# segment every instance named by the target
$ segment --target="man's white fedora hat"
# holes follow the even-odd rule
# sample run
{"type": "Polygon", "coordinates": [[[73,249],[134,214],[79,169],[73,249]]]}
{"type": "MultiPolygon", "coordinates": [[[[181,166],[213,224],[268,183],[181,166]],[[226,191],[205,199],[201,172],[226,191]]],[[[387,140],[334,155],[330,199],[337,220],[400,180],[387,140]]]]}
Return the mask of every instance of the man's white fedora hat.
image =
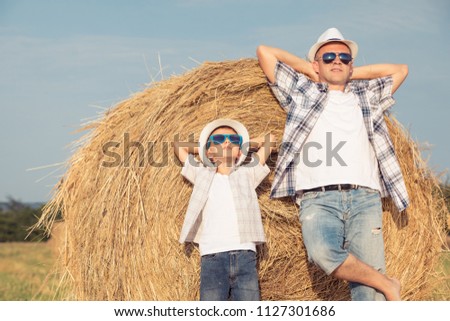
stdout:
{"type": "Polygon", "coordinates": [[[237,166],[244,162],[247,156],[247,153],[249,149],[249,142],[250,138],[247,130],[243,124],[235,120],[229,119],[217,119],[207,124],[203,129],[200,135],[199,142],[199,155],[202,162],[205,166],[215,166],[208,158],[206,154],[206,145],[209,138],[212,132],[216,129],[224,126],[233,128],[236,132],[238,134],[242,136],[242,145],[241,150],[242,154],[236,164],[237,166]]]}
{"type": "Polygon", "coordinates": [[[358,51],[358,45],[353,41],[344,39],[344,38],[340,31],[336,28],[329,28],[318,38],[317,42],[313,45],[309,51],[307,58],[308,58],[310,62],[314,61],[315,56],[320,47],[330,42],[341,42],[345,44],[350,48],[353,59],[356,58],[358,51]]]}

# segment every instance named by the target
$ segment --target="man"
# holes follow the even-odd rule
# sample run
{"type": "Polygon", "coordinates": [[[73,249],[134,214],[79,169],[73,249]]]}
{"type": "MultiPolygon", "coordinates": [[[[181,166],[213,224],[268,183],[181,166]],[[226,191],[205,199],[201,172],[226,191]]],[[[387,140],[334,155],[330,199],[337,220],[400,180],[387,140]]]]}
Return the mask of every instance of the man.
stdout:
{"type": "Polygon", "coordinates": [[[357,43],[345,39],[337,28],[330,28],[323,33],[309,51],[307,61],[278,48],[259,46],[256,50],[260,65],[267,77],[271,88],[281,106],[287,113],[283,142],[280,148],[271,194],[272,198],[291,196],[299,203],[303,238],[310,260],[326,272],[340,279],[349,281],[352,300],[400,300],[400,281],[385,275],[385,262],[382,229],[382,213],[381,196],[391,196],[399,211],[405,210],[409,202],[404,180],[382,114],[395,103],[392,95],[400,86],[408,74],[407,65],[381,64],[353,68],[353,59],[358,55],[357,43]]]}

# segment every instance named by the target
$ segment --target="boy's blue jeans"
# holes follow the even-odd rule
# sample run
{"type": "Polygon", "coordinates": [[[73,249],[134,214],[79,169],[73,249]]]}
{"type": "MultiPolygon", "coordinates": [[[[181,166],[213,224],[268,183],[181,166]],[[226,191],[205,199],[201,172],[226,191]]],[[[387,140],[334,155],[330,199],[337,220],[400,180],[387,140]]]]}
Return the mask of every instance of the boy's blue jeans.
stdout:
{"type": "MultiPolygon", "coordinates": [[[[385,273],[385,263],[384,244],[382,232],[382,205],[379,192],[366,188],[360,188],[342,191],[309,192],[302,195],[300,205],[300,220],[302,228],[303,240],[307,250],[309,260],[315,263],[329,275],[346,260],[350,252],[360,260],[373,267],[381,273],[385,273]]],[[[386,299],[383,294],[370,287],[357,283],[350,282],[351,298],[356,301],[382,301],[386,299]]]]}
{"type": "Polygon", "coordinates": [[[229,299],[235,301],[256,301],[260,300],[259,280],[256,265],[256,252],[249,250],[238,250],[234,251],[223,252],[201,256],[200,294],[200,301],[224,301],[229,299]]]}

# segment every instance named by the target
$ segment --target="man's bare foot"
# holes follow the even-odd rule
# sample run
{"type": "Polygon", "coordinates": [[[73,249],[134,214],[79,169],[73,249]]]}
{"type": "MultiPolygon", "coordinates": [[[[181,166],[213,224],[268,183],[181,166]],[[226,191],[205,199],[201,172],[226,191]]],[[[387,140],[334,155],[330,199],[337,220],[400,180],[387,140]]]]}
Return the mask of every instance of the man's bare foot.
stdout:
{"type": "Polygon", "coordinates": [[[388,277],[388,281],[389,280],[391,284],[390,283],[389,291],[386,291],[386,293],[384,293],[386,300],[391,301],[401,301],[401,294],[400,296],[401,285],[399,280],[395,278],[392,278],[388,277]]]}

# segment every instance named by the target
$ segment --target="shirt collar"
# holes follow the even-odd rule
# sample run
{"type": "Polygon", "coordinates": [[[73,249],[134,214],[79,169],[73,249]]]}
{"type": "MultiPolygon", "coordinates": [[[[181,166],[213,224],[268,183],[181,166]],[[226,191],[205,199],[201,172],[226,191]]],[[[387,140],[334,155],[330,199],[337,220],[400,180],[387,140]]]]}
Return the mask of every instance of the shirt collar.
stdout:
{"type": "Polygon", "coordinates": [[[319,91],[324,93],[328,91],[328,85],[327,83],[317,82],[316,85],[319,91]]]}
{"type": "MultiPolygon", "coordinates": [[[[348,82],[344,90],[344,93],[353,92],[357,91],[366,87],[367,87],[367,82],[359,81],[352,81],[348,82]]],[[[328,87],[329,87],[328,83],[322,82],[318,82],[314,84],[316,84],[317,88],[319,91],[324,93],[328,92],[328,87]]]]}

